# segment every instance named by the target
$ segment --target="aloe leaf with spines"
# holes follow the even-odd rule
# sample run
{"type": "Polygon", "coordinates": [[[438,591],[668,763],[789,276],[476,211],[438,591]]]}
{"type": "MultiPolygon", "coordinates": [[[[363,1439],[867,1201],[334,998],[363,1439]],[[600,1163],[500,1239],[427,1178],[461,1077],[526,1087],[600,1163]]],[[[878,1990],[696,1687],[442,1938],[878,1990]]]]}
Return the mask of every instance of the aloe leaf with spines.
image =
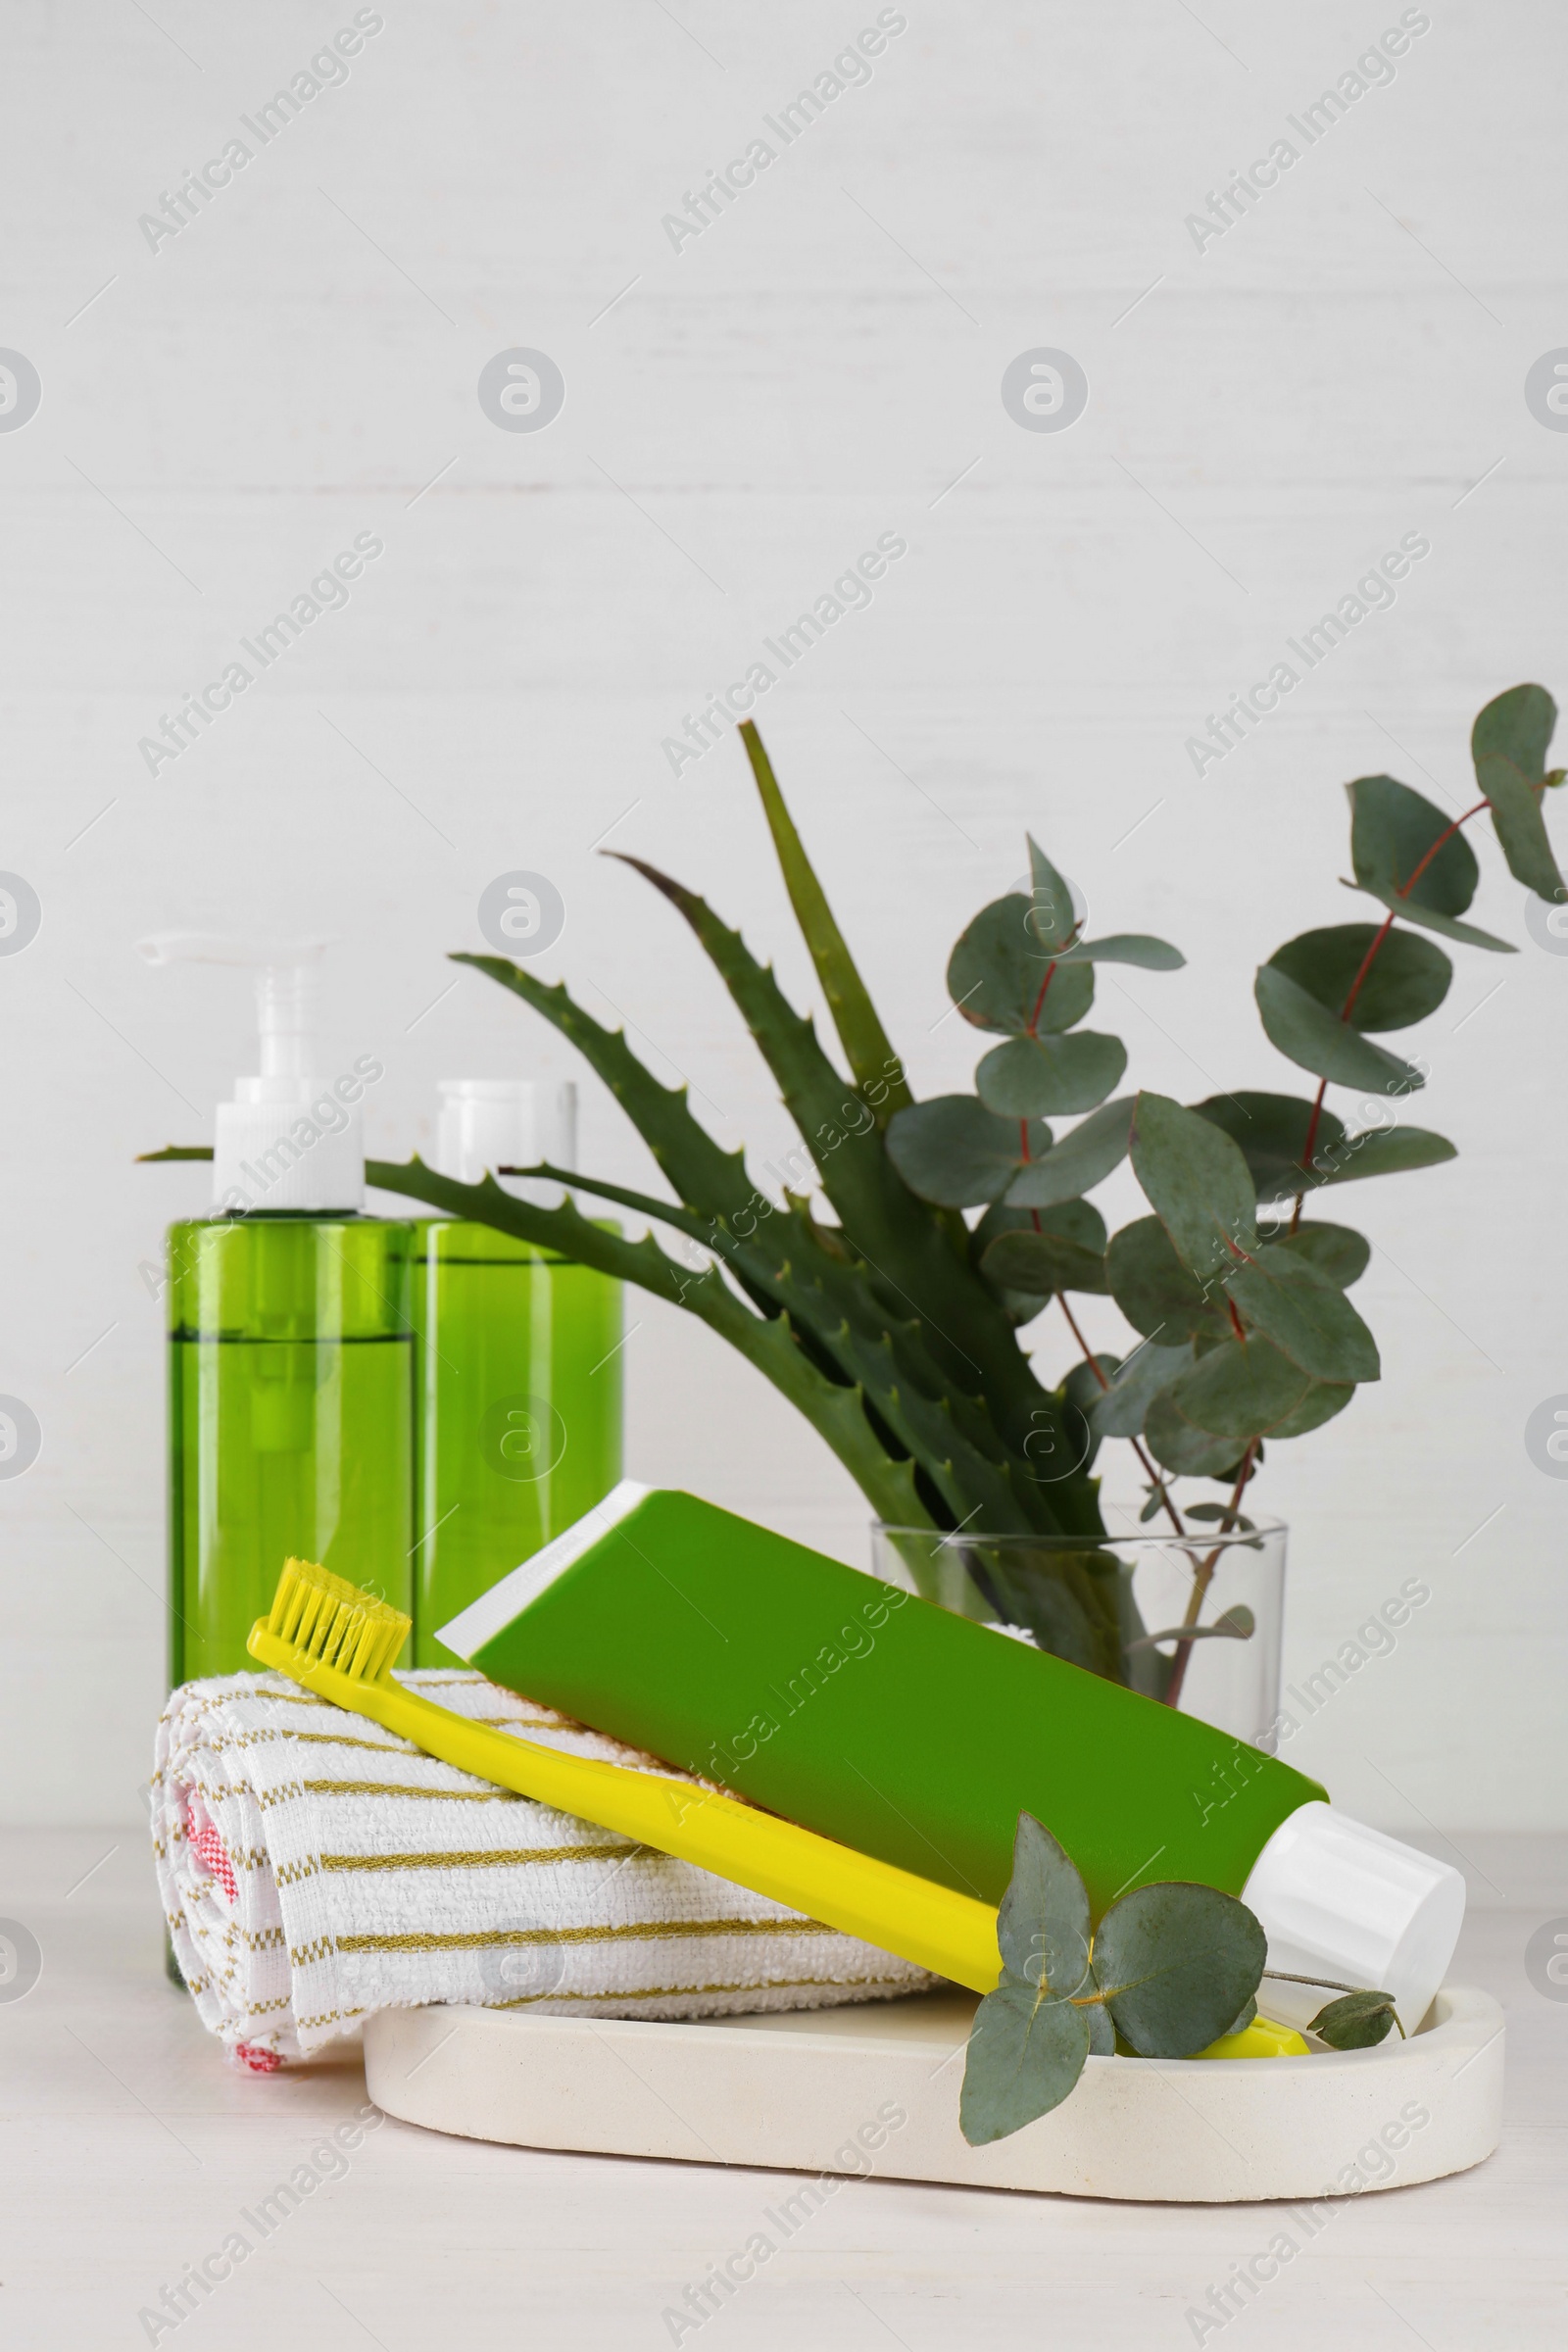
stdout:
{"type": "MultiPolygon", "coordinates": [[[[1271,1037],[1319,1078],[1315,1096],[1220,1090],[1191,1108],[1150,1090],[1033,1115],[989,1107],[978,1091],[919,1102],[847,947],[754,727],[745,744],[786,884],[851,1074],[773,976],[700,896],[639,858],[629,861],[681,912],[750,1029],[811,1156],[825,1208],[771,1196],[615,1032],[528,968],[486,954],[456,957],[519,997],[582,1053],[647,1145],[672,1199],[576,1174],[568,1185],[677,1234],[686,1260],[595,1224],[569,1198],[554,1210],[410,1164],[368,1163],[373,1186],[526,1239],[678,1303],[738,1349],[811,1421],[888,1523],[963,1539],[1024,1626],[1149,1692],[1164,1674],[1106,1543],[1098,1491],[1107,1446],[1130,1444],[1152,1497],[1183,1538],[1177,1479],[1221,1480],[1228,1495],[1200,1549],[1240,1540],[1243,1497],[1270,1443],[1323,1426],[1378,1369],[1375,1342],[1344,1293],[1365,1266],[1366,1243],[1348,1228],[1300,1219],[1309,1194],[1452,1159],[1446,1139],[1388,1116],[1351,1133],[1326,1097],[1375,1070],[1392,1106],[1421,1073],[1418,1057],[1390,1054],[1371,1036],[1414,1025],[1443,1001],[1448,958],[1433,940],[1506,948],[1466,921],[1479,874],[1462,826],[1490,807],[1511,863],[1545,884],[1534,820],[1512,783],[1456,820],[1391,777],[1360,777],[1349,787],[1354,883],[1381,903],[1384,920],[1301,931],[1263,965],[1271,1037]],[[1109,1236],[1088,1197],[1129,1156],[1151,1209],[1109,1236]],[[1090,1347],[1071,1300],[1102,1283],[1139,1341],[1090,1347]],[[1072,1539],[1011,1573],[1002,1563],[1007,1538],[1072,1539]],[[1288,1235],[1258,1209],[1291,1201],[1288,1235]],[[1074,1346],[1053,1358],[1048,1335],[1059,1324],[1074,1346]]],[[[963,1021],[986,1035],[992,1100],[1044,1102],[1042,1069],[1073,1104],[1123,1083],[1124,1041],[1083,1029],[1101,963],[1161,990],[1183,961],[1177,949],[1140,932],[1088,940],[1063,874],[1031,837],[1029,885],[994,901],[965,928],[949,961],[949,991],[963,1021]],[[999,1099],[997,1070],[1028,1074],[999,1099]]],[[[1537,805],[1560,777],[1544,766],[1554,710],[1541,689],[1513,689],[1480,714],[1473,739],[1478,762],[1506,760],[1537,805]]]]}
{"type": "Polygon", "coordinates": [[[895,1401],[914,1394],[946,1410],[958,1441],[1005,1469],[1008,1462],[988,1417],[961,1393],[949,1387],[926,1349],[918,1316],[888,1317],[851,1266],[811,1245],[812,1233],[802,1202],[788,1197],[776,1230],[768,1218],[757,1225],[758,1238],[741,1238],[723,1218],[703,1216],[627,1188],[541,1163],[503,1171],[591,1192],[597,1197],[670,1226],[711,1252],[767,1310],[788,1312],[797,1335],[808,1334],[835,1361],[840,1379],[861,1383],[878,1411],[906,1409],[895,1401]]]}
{"type": "Polygon", "coordinates": [[[699,896],[640,859],[608,852],[635,868],[680,909],[713,963],[763,1054],[813,1160],[851,1247],[922,1304],[951,1381],[987,1394],[992,1409],[1019,1446],[1054,1407],[1015,1345],[1006,1317],[956,1253],[948,1231],[900,1180],[862,1098],[842,1079],[816,1038],[812,1022],[790,1005],[772,975],[699,896]],[[863,1124],[851,1113],[865,1109],[863,1124]]]}
{"type": "Polygon", "coordinates": [[[902,1525],[934,1526],[908,1464],[890,1457],[866,1416],[858,1388],[832,1382],[815,1368],[796,1342],[786,1314],[771,1319],[759,1314],[722,1281],[680,1284],[680,1267],[649,1237],[630,1241],[584,1218],[570,1200],[549,1208],[515,1199],[490,1178],[477,1185],[464,1184],[429,1170],[416,1156],[406,1164],[367,1160],[368,1184],[428,1204],[454,1217],[483,1223],[679,1303],[746,1356],[810,1421],[863,1490],[874,1498],[880,1515],[902,1525]]]}

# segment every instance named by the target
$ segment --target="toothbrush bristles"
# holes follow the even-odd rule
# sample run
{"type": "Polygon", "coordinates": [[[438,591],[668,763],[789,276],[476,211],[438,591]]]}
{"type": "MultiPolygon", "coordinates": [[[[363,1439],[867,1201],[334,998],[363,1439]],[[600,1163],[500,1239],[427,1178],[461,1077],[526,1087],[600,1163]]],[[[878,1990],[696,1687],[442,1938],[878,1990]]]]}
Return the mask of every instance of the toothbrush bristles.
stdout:
{"type": "Polygon", "coordinates": [[[327,1665],[354,1681],[379,1680],[389,1671],[412,1629],[412,1619],[375,1595],[316,1564],[290,1557],[284,1564],[268,1623],[270,1632],[293,1646],[308,1661],[327,1665]]]}

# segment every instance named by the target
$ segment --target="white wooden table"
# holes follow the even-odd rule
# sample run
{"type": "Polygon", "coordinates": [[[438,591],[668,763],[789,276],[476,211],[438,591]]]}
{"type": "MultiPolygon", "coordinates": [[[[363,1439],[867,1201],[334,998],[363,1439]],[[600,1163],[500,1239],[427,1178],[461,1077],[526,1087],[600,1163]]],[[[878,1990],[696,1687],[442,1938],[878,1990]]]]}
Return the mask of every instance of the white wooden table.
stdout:
{"type": "Polygon", "coordinates": [[[802,2176],[490,2148],[385,2121],[349,2153],[319,2151],[365,2100],[358,2051],[264,2079],[234,2073],[165,1977],[150,1862],[136,1833],[71,1831],[0,1834],[0,1917],[23,1921],[42,1947],[42,1976],[22,2000],[0,2000],[0,2340],[9,2352],[99,2352],[148,2341],[247,2351],[380,2345],[384,2352],[448,2352],[477,2344],[619,2352],[700,2340],[708,2352],[849,2352],[1153,2348],[1224,2341],[1228,2352],[1561,2351],[1568,2334],[1568,2004],[1545,1999],[1525,1977],[1524,1946],[1543,1920],[1568,1912],[1568,1842],[1464,1838],[1476,1897],[1454,1975],[1490,1988],[1506,2006],[1510,2046],[1509,2125],[1498,2155],[1469,2176],[1340,2204],[1317,2237],[1225,2324],[1200,2329],[1192,2317],[1288,2219],[1271,2206],[1170,2209],[851,2180],[805,2218],[759,2275],[703,2324],[677,2327],[662,2315],[802,2186],[802,2176]],[[139,2320],[165,2289],[213,2256],[220,2280],[177,2327],[139,2320]],[[292,2210],[258,2214],[264,2200],[304,2164],[320,2179],[292,2210]],[[237,2230],[254,2249],[237,2263],[221,2251],[237,2230]]]}

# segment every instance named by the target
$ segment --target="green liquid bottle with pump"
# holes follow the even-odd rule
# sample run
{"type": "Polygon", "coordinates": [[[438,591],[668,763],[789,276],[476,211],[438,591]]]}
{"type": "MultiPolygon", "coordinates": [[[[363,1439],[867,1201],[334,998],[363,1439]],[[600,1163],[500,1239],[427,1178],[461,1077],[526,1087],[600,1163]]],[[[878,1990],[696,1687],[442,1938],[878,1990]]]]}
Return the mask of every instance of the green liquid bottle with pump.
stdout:
{"type": "MultiPolygon", "coordinates": [[[[460,1664],[435,1637],[440,1627],[611,1492],[621,1476],[621,1293],[615,1281],[481,1223],[432,1218],[416,1225],[413,1312],[417,1335],[414,1665],[460,1664]]],[[[575,1164],[575,1087],[503,1080],[444,1080],[434,1165],[447,1176],[471,1184],[505,1166],[575,1164]]],[[[502,1187],[522,1198],[555,1196],[526,1179],[499,1177],[502,1187]]]]}
{"type": "Polygon", "coordinates": [[[140,943],[148,960],[247,968],[256,974],[261,1069],[217,1108],[212,1214],[169,1229],[170,1684],[251,1670],[245,1644],[252,1623],[270,1607],[283,1560],[291,1554],[318,1562],[408,1611],[414,1588],[414,1327],[410,1309],[415,1224],[365,1216],[362,1095],[383,1072],[367,1054],[334,1078],[321,1078],[313,1034],[319,943],[274,943],[169,934],[140,943]]]}

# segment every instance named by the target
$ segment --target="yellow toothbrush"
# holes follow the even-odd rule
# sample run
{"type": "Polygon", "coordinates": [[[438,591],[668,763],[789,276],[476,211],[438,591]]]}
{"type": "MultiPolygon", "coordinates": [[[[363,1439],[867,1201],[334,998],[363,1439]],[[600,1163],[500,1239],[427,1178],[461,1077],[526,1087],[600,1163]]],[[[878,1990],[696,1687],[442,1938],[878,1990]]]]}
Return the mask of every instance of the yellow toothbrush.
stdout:
{"type": "MultiPolygon", "coordinates": [[[[845,1846],[718,1792],[666,1777],[569,1754],[473,1723],[395,1682],[390,1671],[412,1628],[412,1619],[329,1571],[292,1558],[285,1563],[270,1613],[255,1624],[246,1645],[251,1655],[339,1706],[373,1720],[457,1768],[681,1858],[982,1994],[994,1989],[1002,1973],[994,1907],[845,1846]]],[[[1299,2037],[1262,2018],[1203,2055],[1258,2056],[1306,2051],[1299,2037]]]]}

